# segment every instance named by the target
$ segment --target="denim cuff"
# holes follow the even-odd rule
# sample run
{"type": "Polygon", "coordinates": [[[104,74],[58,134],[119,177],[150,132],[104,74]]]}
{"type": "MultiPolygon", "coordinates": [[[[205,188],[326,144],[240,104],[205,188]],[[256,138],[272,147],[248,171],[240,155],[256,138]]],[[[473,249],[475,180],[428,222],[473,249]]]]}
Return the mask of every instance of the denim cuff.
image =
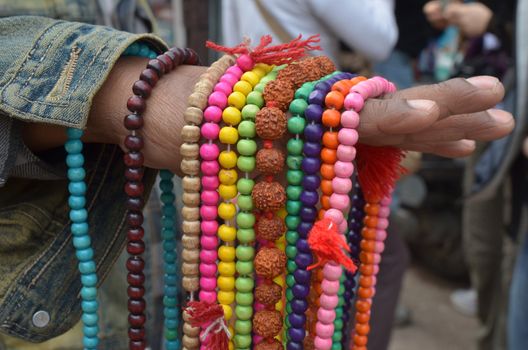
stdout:
{"type": "Polygon", "coordinates": [[[0,47],[9,48],[0,52],[0,67],[4,73],[0,78],[0,112],[9,116],[32,122],[42,122],[70,127],[83,128],[86,124],[92,101],[94,96],[106,79],[116,61],[130,44],[137,41],[145,42],[156,51],[162,52],[167,46],[156,36],[149,34],[131,34],[106,27],[74,22],[59,21],[42,17],[20,16],[0,19],[0,47]]]}

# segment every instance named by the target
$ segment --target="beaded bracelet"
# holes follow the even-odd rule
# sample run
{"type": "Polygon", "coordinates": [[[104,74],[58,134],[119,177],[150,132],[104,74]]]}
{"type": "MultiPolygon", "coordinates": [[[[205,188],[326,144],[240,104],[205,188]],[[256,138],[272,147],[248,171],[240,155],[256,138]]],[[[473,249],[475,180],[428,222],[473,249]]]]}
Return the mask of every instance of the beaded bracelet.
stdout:
{"type": "MultiPolygon", "coordinates": [[[[149,61],[146,68],[141,74],[139,80],[135,82],[132,89],[134,94],[127,102],[127,108],[132,113],[125,117],[124,123],[125,127],[130,133],[125,140],[125,146],[127,150],[124,157],[126,167],[125,176],[127,180],[125,191],[128,197],[127,203],[128,207],[127,220],[127,250],[130,256],[127,262],[129,288],[127,292],[129,297],[128,307],[129,311],[129,349],[145,349],[146,345],[144,324],[146,303],[143,297],[145,290],[143,285],[145,278],[143,274],[144,261],[141,257],[144,251],[143,232],[142,224],[143,218],[141,210],[143,206],[143,186],[141,182],[143,171],[143,155],[141,151],[143,147],[143,139],[137,133],[143,125],[143,118],[141,114],[146,110],[146,100],[150,95],[153,88],[161,77],[174,69],[181,64],[198,64],[198,58],[194,51],[187,49],[171,49],[165,53],[149,61]]],[[[174,286],[177,280],[174,278],[174,286]]]]}
{"type": "MultiPolygon", "coordinates": [[[[184,204],[182,210],[183,220],[182,224],[183,234],[182,240],[183,246],[182,255],[183,261],[182,268],[183,278],[182,285],[189,295],[190,304],[196,300],[196,293],[199,288],[198,278],[200,271],[207,269],[204,264],[216,264],[216,249],[212,249],[207,245],[199,253],[200,241],[203,237],[199,237],[202,232],[207,236],[216,236],[216,220],[206,221],[201,222],[188,215],[188,210],[195,208],[199,205],[199,201],[185,201],[186,197],[196,198],[200,193],[201,183],[205,180],[204,187],[206,191],[210,190],[207,177],[197,178],[200,167],[199,154],[196,150],[199,137],[199,128],[205,116],[206,122],[211,122],[210,115],[203,112],[206,106],[209,94],[213,91],[213,86],[228,67],[234,63],[234,57],[226,55],[215,62],[200,78],[188,100],[189,106],[184,115],[187,124],[182,130],[183,143],[180,149],[182,157],[181,169],[187,175],[182,179],[184,204]],[[192,152],[186,151],[194,148],[192,152]]],[[[184,324],[182,341],[184,349],[194,350],[200,347],[200,325],[192,322],[190,314],[186,308],[183,313],[184,324]]],[[[207,198],[201,197],[205,205],[209,203],[207,198]]],[[[215,184],[214,177],[211,182],[215,184]]],[[[214,208],[216,212],[216,202],[214,208]]]]}

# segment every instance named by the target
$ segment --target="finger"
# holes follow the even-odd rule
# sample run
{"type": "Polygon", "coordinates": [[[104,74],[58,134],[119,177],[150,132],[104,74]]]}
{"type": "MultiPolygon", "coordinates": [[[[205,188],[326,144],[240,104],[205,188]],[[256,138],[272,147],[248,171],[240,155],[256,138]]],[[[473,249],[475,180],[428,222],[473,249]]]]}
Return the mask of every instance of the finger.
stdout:
{"type": "Polygon", "coordinates": [[[475,141],[471,140],[460,140],[458,141],[453,141],[437,143],[406,143],[401,145],[401,148],[405,150],[414,151],[425,153],[429,153],[437,155],[444,157],[453,158],[465,157],[469,155],[474,152],[475,148],[475,141]]]}
{"type": "Polygon", "coordinates": [[[423,99],[435,101],[439,107],[440,118],[444,118],[453,115],[480,112],[494,107],[504,98],[504,87],[497,78],[486,76],[478,76],[467,79],[459,78],[453,79],[437,84],[420,86],[399,91],[393,94],[388,95],[384,98],[417,99],[423,99]]]}
{"type": "Polygon", "coordinates": [[[361,113],[360,118],[359,133],[362,138],[369,138],[373,136],[382,134],[391,135],[405,134],[414,133],[429,127],[439,119],[439,109],[437,105],[434,101],[426,100],[381,99],[370,99],[366,103],[361,113]]]}
{"type": "Polygon", "coordinates": [[[423,8],[423,11],[427,16],[434,15],[441,13],[441,8],[440,1],[434,0],[435,1],[430,1],[425,4],[423,8]]]}
{"type": "Polygon", "coordinates": [[[512,131],[514,127],[514,120],[512,115],[505,111],[497,109],[492,109],[487,111],[469,114],[457,115],[446,118],[433,125],[431,128],[423,132],[410,135],[409,134],[405,141],[414,142],[439,142],[454,141],[464,139],[468,139],[480,141],[488,141],[504,137],[512,131]]]}
{"type": "Polygon", "coordinates": [[[456,3],[452,3],[454,4],[449,4],[445,9],[444,14],[445,18],[452,24],[456,24],[455,25],[459,23],[462,16],[462,13],[464,9],[465,4],[456,3]]]}

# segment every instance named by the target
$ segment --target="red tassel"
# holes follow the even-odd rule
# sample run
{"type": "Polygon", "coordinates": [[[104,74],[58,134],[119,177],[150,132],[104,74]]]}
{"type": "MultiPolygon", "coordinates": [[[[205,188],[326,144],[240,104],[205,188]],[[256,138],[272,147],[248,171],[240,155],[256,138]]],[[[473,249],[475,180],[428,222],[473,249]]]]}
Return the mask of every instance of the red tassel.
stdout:
{"type": "Polygon", "coordinates": [[[224,312],[222,306],[218,304],[212,304],[202,301],[190,301],[185,311],[190,316],[189,323],[194,327],[202,327],[204,330],[200,337],[202,342],[206,349],[213,350],[228,350],[228,343],[231,336],[227,327],[224,317],[224,312]]]}
{"type": "Polygon", "coordinates": [[[306,51],[321,50],[320,46],[314,44],[319,42],[319,35],[311,35],[307,40],[302,40],[302,34],[288,43],[281,44],[267,47],[272,41],[272,37],[269,35],[265,35],[260,40],[259,45],[252,50],[249,46],[249,42],[245,41],[234,47],[230,48],[216,44],[210,41],[206,41],[206,47],[222,52],[230,54],[247,54],[252,58],[254,62],[264,63],[272,65],[280,65],[292,62],[298,60],[306,55],[306,51]]]}
{"type": "Polygon", "coordinates": [[[308,242],[312,251],[316,255],[318,262],[308,267],[308,270],[321,266],[330,261],[334,261],[339,264],[343,265],[347,270],[353,273],[357,270],[357,267],[351,259],[342,250],[351,251],[343,238],[338,231],[338,227],[330,218],[325,218],[316,222],[310,231],[308,237],[308,242]]]}
{"type": "Polygon", "coordinates": [[[389,195],[399,177],[407,171],[400,165],[405,153],[400,149],[393,147],[378,147],[361,144],[356,144],[357,154],[356,158],[357,166],[358,179],[365,197],[370,202],[378,202],[384,197],[389,195]]]}

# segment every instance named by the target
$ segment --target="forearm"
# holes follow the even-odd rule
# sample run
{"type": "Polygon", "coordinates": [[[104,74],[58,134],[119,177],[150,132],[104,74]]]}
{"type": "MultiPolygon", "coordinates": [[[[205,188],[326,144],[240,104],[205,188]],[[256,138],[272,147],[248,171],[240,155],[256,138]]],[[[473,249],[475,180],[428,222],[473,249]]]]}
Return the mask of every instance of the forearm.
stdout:
{"type": "MultiPolygon", "coordinates": [[[[147,59],[131,57],[122,57],[117,62],[104,84],[94,97],[90,111],[84,137],[84,142],[95,143],[105,143],[122,145],[126,134],[126,130],[123,125],[123,119],[129,113],[126,108],[127,99],[132,95],[131,87],[145,67],[147,59]]],[[[182,66],[168,76],[160,79],[148,100],[147,109],[143,115],[146,123],[154,119],[158,122],[165,123],[171,123],[168,128],[179,130],[183,125],[183,112],[185,108],[187,98],[199,76],[205,69],[204,67],[182,66]],[[170,118],[158,118],[163,115],[170,115],[170,118]]],[[[27,123],[22,134],[25,142],[35,153],[62,145],[66,141],[65,127],[39,123],[27,123]]],[[[166,145],[171,148],[181,143],[179,133],[175,132],[172,145],[166,145]]]]}

